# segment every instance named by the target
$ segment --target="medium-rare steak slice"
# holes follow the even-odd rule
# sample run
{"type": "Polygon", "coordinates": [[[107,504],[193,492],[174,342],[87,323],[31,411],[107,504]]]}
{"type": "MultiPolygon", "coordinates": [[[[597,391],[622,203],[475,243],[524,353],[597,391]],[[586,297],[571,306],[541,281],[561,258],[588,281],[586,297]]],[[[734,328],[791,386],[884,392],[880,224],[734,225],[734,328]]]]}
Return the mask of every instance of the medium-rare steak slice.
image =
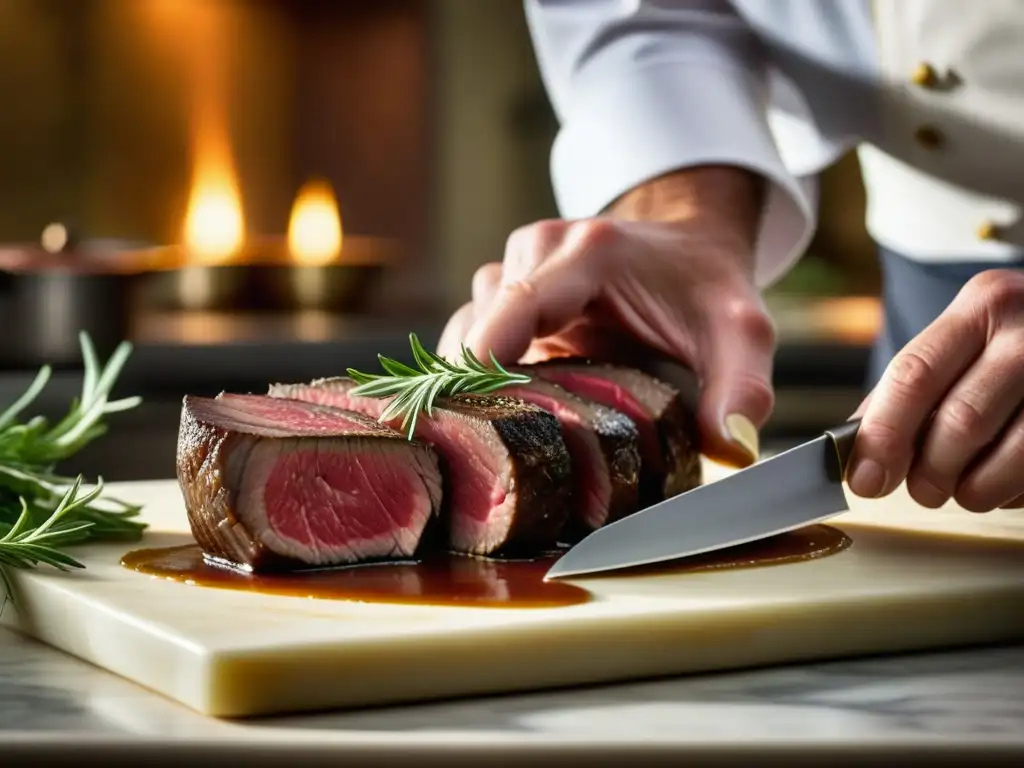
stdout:
{"type": "MultiPolygon", "coordinates": [[[[559,421],[571,459],[574,487],[571,523],[575,533],[586,533],[638,510],[638,486],[640,466],[638,431],[631,419],[616,410],[573,394],[555,383],[534,376],[529,384],[504,387],[501,391],[503,395],[520,399],[538,406],[553,414],[559,421]]],[[[518,372],[518,368],[509,368],[510,372],[518,372]]]]}
{"type": "Polygon", "coordinates": [[[522,371],[551,381],[582,397],[591,399],[622,412],[634,422],[639,432],[641,461],[640,504],[646,506],[692,489],[701,483],[700,442],[696,419],[691,409],[687,407],[679,390],[663,381],[639,370],[623,366],[604,364],[592,364],[576,359],[556,359],[521,367],[522,371]]]}
{"type": "Polygon", "coordinates": [[[437,454],[428,446],[415,442],[361,414],[299,402],[254,395],[222,394],[216,398],[184,397],[177,448],[176,467],[191,529],[204,553],[253,570],[304,566],[328,566],[386,559],[406,559],[415,553],[427,523],[441,507],[442,479],[437,454]]]}
{"type": "MultiPolygon", "coordinates": [[[[572,505],[571,461],[558,423],[552,414],[514,398],[466,395],[450,398],[435,406],[432,417],[421,414],[416,426],[416,437],[433,446],[439,452],[446,481],[444,506],[447,512],[449,549],[474,555],[537,553],[556,544],[572,505]]],[[[274,397],[289,397],[358,411],[377,418],[390,400],[351,396],[355,383],[345,376],[318,380],[309,384],[273,385],[268,392],[274,397]]]]}

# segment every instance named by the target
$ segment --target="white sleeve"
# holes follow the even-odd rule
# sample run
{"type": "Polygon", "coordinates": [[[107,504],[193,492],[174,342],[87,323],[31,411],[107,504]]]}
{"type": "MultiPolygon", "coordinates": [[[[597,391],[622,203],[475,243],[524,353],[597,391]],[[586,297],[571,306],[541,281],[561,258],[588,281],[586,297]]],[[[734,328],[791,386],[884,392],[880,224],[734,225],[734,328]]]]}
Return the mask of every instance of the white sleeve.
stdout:
{"type": "Polygon", "coordinates": [[[544,83],[561,126],[551,156],[552,183],[561,215],[569,219],[595,216],[626,191],[647,180],[673,170],[710,163],[741,166],[766,178],[768,192],[757,243],[757,280],[762,287],[778,279],[802,254],[816,227],[816,180],[796,178],[786,170],[767,121],[769,91],[767,70],[754,34],[725,0],[524,0],[529,28],[544,83]]]}

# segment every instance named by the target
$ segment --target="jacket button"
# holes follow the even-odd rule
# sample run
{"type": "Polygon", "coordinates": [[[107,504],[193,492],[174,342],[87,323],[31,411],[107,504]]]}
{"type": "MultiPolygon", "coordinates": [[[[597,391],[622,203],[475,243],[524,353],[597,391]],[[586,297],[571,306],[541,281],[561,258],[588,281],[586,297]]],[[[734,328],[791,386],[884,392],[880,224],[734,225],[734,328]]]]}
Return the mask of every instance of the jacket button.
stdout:
{"type": "Polygon", "coordinates": [[[934,150],[941,146],[944,140],[942,133],[934,126],[924,125],[917,128],[914,133],[914,137],[918,144],[924,148],[930,150],[934,150]]]}
{"type": "Polygon", "coordinates": [[[930,64],[926,62],[921,62],[914,70],[911,76],[912,82],[920,87],[931,88],[938,84],[938,75],[934,67],[930,64]]]}
{"type": "Polygon", "coordinates": [[[998,239],[999,235],[999,229],[997,225],[990,221],[983,221],[978,227],[976,231],[977,237],[981,240],[989,241],[998,239]]]}

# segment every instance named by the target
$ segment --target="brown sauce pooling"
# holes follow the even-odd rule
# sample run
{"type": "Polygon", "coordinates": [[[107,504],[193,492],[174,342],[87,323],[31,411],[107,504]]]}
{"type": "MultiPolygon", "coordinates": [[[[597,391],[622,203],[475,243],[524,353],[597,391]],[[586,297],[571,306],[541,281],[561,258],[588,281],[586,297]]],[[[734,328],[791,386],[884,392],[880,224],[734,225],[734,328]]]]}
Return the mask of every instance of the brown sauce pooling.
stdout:
{"type": "MultiPolygon", "coordinates": [[[[527,560],[503,560],[454,555],[436,555],[419,561],[362,565],[325,569],[253,574],[208,560],[197,545],[136,550],[122,557],[121,565],[133,571],[191,585],[308,598],[416,605],[525,608],[552,608],[587,602],[592,595],[581,585],[585,580],[544,582],[544,575],[559,556],[558,552],[527,560]]],[[[665,575],[776,565],[812,560],[842,551],[852,542],[844,532],[826,525],[814,525],[778,536],[677,562],[604,574],[587,578],[665,575]]]]}

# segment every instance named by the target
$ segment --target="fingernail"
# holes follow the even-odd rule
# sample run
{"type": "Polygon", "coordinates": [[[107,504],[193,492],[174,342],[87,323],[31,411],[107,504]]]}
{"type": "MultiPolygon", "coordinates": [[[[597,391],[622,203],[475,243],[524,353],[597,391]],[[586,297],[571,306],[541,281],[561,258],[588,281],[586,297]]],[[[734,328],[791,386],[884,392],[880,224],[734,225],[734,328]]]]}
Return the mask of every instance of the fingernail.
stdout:
{"type": "Polygon", "coordinates": [[[907,478],[907,489],[912,498],[923,507],[930,509],[937,509],[944,505],[950,499],[950,495],[939,488],[931,481],[917,474],[907,478]]]}
{"type": "Polygon", "coordinates": [[[854,493],[865,498],[876,498],[881,494],[886,484],[887,476],[885,471],[879,463],[871,459],[865,459],[856,463],[849,477],[849,484],[854,493]]]}
{"type": "Polygon", "coordinates": [[[726,429],[732,440],[736,444],[749,455],[752,463],[757,461],[759,457],[759,439],[758,430],[750,420],[741,414],[735,413],[727,416],[724,422],[726,429]]]}

